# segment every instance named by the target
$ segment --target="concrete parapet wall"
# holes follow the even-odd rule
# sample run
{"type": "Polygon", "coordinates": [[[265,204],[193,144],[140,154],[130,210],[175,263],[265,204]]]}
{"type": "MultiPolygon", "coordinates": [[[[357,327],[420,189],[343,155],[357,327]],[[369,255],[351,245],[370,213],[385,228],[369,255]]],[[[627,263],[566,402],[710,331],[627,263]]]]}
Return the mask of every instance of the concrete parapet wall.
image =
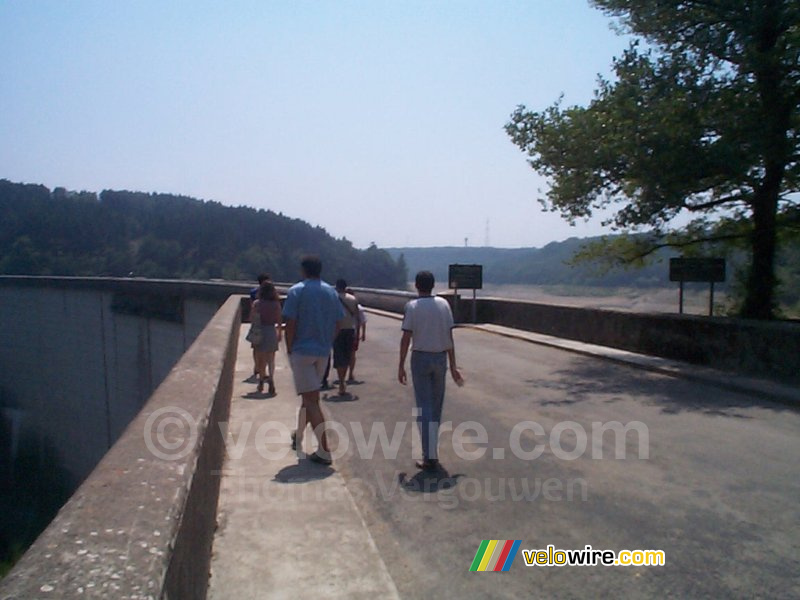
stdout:
{"type": "MultiPolygon", "coordinates": [[[[745,374],[778,378],[786,381],[800,382],[800,324],[791,322],[763,322],[739,319],[685,315],[653,314],[554,305],[498,298],[477,298],[477,321],[483,323],[490,323],[645,354],[663,357],[745,374]]],[[[399,313],[409,299],[415,297],[414,293],[364,289],[356,289],[356,295],[363,306],[399,313]]],[[[472,299],[461,295],[456,319],[460,322],[470,322],[472,313],[472,299]]],[[[452,292],[440,293],[453,305],[452,292]]]]}
{"type": "Polygon", "coordinates": [[[6,578],[0,582],[1,600],[40,598],[115,598],[119,599],[152,598],[186,599],[205,598],[224,447],[220,424],[228,419],[241,314],[241,297],[233,296],[224,304],[112,448],[6,578]]]}
{"type": "Polygon", "coordinates": [[[245,294],[252,288],[253,284],[230,282],[182,280],[168,280],[132,278],[37,276],[0,276],[0,288],[22,288],[20,287],[119,292],[125,292],[133,294],[144,294],[177,295],[184,298],[205,299],[215,301],[220,305],[232,294],[245,294]]]}
{"type": "Polygon", "coordinates": [[[399,291],[378,290],[363,288],[354,288],[354,292],[360,304],[365,307],[383,310],[391,312],[402,313],[406,303],[417,296],[415,293],[399,291]]]}
{"type": "MultiPolygon", "coordinates": [[[[478,300],[478,318],[480,322],[491,323],[596,344],[759,376],[770,376],[792,381],[800,381],[800,324],[783,322],[764,322],[717,317],[713,318],[685,315],[653,314],[559,306],[512,300],[485,298],[478,300]]],[[[462,302],[462,320],[466,320],[469,313],[469,302],[462,302]]]]}

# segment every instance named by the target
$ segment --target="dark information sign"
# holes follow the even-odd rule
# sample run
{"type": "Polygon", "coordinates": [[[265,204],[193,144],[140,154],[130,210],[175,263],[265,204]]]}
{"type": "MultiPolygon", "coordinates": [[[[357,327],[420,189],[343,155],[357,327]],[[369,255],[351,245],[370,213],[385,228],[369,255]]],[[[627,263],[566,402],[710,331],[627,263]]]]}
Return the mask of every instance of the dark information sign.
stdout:
{"type": "Polygon", "coordinates": [[[677,282],[724,282],[726,278],[726,262],[724,258],[671,258],[669,274],[670,281],[677,282]]]}
{"type": "Polygon", "coordinates": [[[449,289],[482,289],[482,265],[471,265],[451,264],[449,267],[449,289]]]}

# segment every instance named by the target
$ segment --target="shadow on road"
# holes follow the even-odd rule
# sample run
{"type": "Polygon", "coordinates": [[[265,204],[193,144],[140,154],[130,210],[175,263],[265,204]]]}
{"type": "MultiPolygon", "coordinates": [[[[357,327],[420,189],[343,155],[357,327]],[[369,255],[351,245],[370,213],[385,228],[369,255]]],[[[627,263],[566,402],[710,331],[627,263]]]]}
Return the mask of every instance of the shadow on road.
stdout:
{"type": "Polygon", "coordinates": [[[322,399],[327,402],[341,403],[358,401],[359,397],[348,392],[342,395],[336,394],[325,394],[322,399]]]}
{"type": "Polygon", "coordinates": [[[241,398],[246,399],[268,399],[276,397],[278,395],[275,393],[269,393],[265,391],[263,392],[259,392],[256,390],[247,393],[240,396],[241,398]]]}
{"type": "Polygon", "coordinates": [[[457,485],[459,478],[464,476],[461,474],[450,475],[446,469],[442,468],[435,471],[425,471],[421,470],[409,479],[407,474],[403,472],[398,474],[398,481],[405,491],[416,493],[435,493],[442,490],[452,489],[457,485]]]}
{"type": "Polygon", "coordinates": [[[554,371],[551,378],[544,380],[529,379],[525,382],[535,388],[559,391],[563,399],[541,401],[541,406],[566,406],[578,404],[598,396],[608,396],[605,403],[613,403],[632,398],[661,408],[663,413],[674,414],[689,411],[734,418],[748,419],[753,418],[736,410],[758,407],[776,411],[795,410],[792,408],[774,401],[721,388],[708,384],[661,375],[655,375],[646,371],[631,369],[603,362],[584,362],[580,361],[569,368],[554,371]]]}
{"type": "Polygon", "coordinates": [[[307,459],[301,461],[297,464],[288,466],[283,468],[274,476],[273,481],[281,483],[293,484],[304,483],[326,479],[335,473],[334,469],[328,466],[322,466],[314,463],[307,459]]]}

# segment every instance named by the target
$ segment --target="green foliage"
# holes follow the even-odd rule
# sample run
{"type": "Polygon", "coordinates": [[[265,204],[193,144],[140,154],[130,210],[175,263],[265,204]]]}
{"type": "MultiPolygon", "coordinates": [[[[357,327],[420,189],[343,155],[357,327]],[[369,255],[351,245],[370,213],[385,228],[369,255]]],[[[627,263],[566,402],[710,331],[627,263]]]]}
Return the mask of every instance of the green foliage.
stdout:
{"type": "Polygon", "coordinates": [[[615,264],[603,265],[602,269],[592,261],[574,261],[575,254],[582,252],[591,253],[591,246],[609,240],[605,238],[571,238],[562,242],[553,242],[541,248],[525,248],[507,249],[474,247],[402,248],[388,248],[387,252],[396,257],[403,256],[408,265],[411,278],[418,271],[423,269],[432,271],[437,282],[437,289],[447,288],[448,265],[454,263],[483,265],[484,282],[488,284],[523,284],[543,286],[594,286],[607,288],[616,287],[645,287],[669,285],[666,259],[674,254],[665,250],[652,254],[647,265],[640,269],[621,269],[615,264]]]}
{"type": "Polygon", "coordinates": [[[57,187],[52,193],[43,186],[18,184],[0,179],[0,274],[99,276],[137,276],[153,278],[171,278],[253,280],[260,272],[268,272],[278,281],[295,281],[299,276],[299,260],[304,253],[320,254],[324,265],[323,275],[329,279],[344,277],[353,285],[388,288],[405,287],[406,273],[386,252],[373,246],[366,250],[357,250],[346,239],[334,239],[325,230],[271,211],[240,207],[227,207],[215,202],[205,202],[182,196],[105,190],[99,196],[87,192],[73,193],[57,187]]]}
{"type": "Polygon", "coordinates": [[[587,107],[562,107],[559,102],[539,113],[518,107],[505,127],[513,142],[528,155],[531,166],[548,177],[551,187],[540,203],[571,221],[591,217],[596,210],[617,209],[605,223],[621,231],[651,231],[646,238],[635,238],[634,247],[613,247],[636,256],[646,251],[645,240],[655,249],[672,242],[684,250],[694,243],[731,242],[735,235],[749,242],[746,293],[743,309],[745,316],[768,318],[774,307],[776,241],[782,213],[796,208],[800,178],[800,4],[795,0],[682,0],[594,0],[595,5],[620,20],[621,28],[642,37],[613,62],[615,81],[599,80],[594,99],[587,107]],[[677,215],[688,214],[705,215],[703,220],[677,233],[666,227],[677,215]],[[729,231],[710,236],[719,220],[729,231]]]}

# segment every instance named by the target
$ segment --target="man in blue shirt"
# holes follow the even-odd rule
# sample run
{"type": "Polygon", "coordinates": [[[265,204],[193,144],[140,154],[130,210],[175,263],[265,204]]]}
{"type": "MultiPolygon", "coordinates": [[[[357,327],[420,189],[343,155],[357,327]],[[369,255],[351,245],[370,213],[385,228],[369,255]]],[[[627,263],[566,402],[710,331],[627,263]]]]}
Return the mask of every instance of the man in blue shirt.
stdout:
{"type": "Polygon", "coordinates": [[[283,317],[286,322],[286,344],[297,393],[302,397],[302,405],[298,419],[298,428],[293,437],[293,445],[298,449],[302,448],[302,438],[306,423],[310,423],[319,443],[319,450],[308,457],[313,461],[327,465],[331,465],[330,452],[325,431],[325,418],[319,403],[321,382],[334,339],[338,332],[339,322],[346,315],[334,287],[320,280],[322,265],[320,259],[314,256],[303,257],[301,264],[304,280],[291,287],[287,294],[283,309],[283,317]]]}

